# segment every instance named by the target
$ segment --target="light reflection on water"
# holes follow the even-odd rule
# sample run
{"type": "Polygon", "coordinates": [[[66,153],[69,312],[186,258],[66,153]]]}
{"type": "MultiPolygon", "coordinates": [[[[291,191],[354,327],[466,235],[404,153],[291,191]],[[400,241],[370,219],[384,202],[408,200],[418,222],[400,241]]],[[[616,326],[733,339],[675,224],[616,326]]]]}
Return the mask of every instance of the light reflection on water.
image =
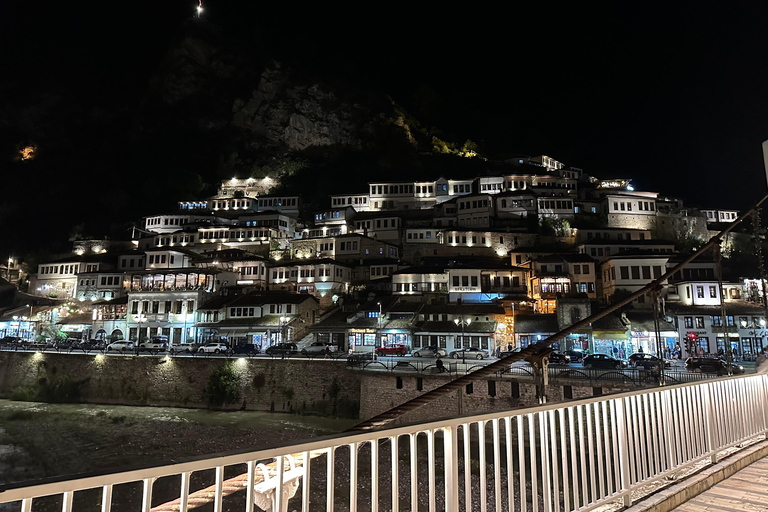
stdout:
{"type": "Polygon", "coordinates": [[[0,412],[10,412],[21,411],[58,413],[80,415],[84,417],[100,415],[115,416],[123,416],[127,418],[146,419],[165,422],[188,422],[198,424],[231,426],[237,428],[256,428],[265,430],[306,432],[314,436],[341,432],[357,423],[357,420],[329,418],[257,411],[214,411],[210,410],[164,407],[86,404],[57,404],[15,401],[0,399],[0,412]]]}

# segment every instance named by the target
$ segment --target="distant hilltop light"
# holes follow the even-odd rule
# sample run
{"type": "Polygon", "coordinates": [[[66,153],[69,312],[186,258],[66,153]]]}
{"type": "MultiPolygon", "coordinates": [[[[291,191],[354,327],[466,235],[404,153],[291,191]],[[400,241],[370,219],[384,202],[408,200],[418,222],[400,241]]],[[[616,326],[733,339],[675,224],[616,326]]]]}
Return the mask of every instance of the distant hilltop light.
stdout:
{"type": "Polygon", "coordinates": [[[25,161],[32,160],[36,157],[37,151],[37,146],[33,144],[29,144],[24,146],[19,149],[18,156],[20,160],[25,161]]]}
{"type": "Polygon", "coordinates": [[[201,17],[203,10],[202,0],[199,0],[199,3],[197,7],[196,8],[196,13],[198,18],[201,17]]]}

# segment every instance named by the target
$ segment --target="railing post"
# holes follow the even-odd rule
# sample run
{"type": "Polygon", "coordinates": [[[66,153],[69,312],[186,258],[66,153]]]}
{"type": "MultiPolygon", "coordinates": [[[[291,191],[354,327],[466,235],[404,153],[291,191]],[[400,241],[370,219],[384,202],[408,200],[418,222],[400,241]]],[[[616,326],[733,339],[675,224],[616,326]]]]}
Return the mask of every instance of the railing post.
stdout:
{"type": "Polygon", "coordinates": [[[713,465],[717,463],[717,448],[715,440],[716,430],[711,393],[711,384],[708,383],[703,385],[704,392],[703,401],[705,419],[706,431],[707,450],[710,455],[710,461],[713,465]]]}
{"type": "Polygon", "coordinates": [[[632,500],[630,488],[631,484],[630,477],[630,469],[628,447],[627,430],[624,398],[615,401],[616,407],[616,414],[618,434],[618,444],[620,463],[620,473],[621,489],[623,492],[623,502],[625,507],[631,506],[632,500]]]}
{"type": "Polygon", "coordinates": [[[445,510],[448,512],[458,512],[459,508],[459,502],[458,497],[459,493],[458,486],[458,451],[457,432],[455,428],[450,426],[443,429],[445,481],[445,510]]]}

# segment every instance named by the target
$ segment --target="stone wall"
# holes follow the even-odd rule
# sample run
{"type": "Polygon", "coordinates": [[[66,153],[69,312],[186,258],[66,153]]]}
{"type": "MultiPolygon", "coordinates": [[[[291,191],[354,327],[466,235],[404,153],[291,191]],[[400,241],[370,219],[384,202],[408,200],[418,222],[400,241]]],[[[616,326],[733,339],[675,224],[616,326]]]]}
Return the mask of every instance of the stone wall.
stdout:
{"type": "MultiPolygon", "coordinates": [[[[448,382],[451,378],[443,374],[423,374],[349,370],[344,360],[296,360],[192,358],[117,357],[75,354],[0,352],[0,396],[31,399],[39,392],[62,393],[76,388],[82,402],[201,408],[208,406],[204,391],[213,372],[227,363],[232,364],[239,379],[240,400],[228,408],[268,411],[314,413],[325,416],[370,418],[448,382]]],[[[414,423],[464,415],[480,414],[537,405],[536,390],[532,380],[506,378],[474,382],[471,390],[462,389],[458,398],[455,392],[404,416],[396,424],[414,423]]],[[[547,398],[550,403],[630,390],[628,386],[613,385],[596,388],[582,381],[573,381],[570,386],[551,384],[547,387],[547,398]]]]}
{"type": "MultiPolygon", "coordinates": [[[[463,389],[458,395],[454,392],[407,414],[393,424],[404,424],[436,420],[444,418],[495,412],[538,405],[535,386],[532,381],[505,377],[500,379],[474,382],[471,390],[463,389]],[[495,397],[490,394],[495,386],[495,397]]],[[[381,373],[368,372],[362,380],[360,418],[367,419],[375,416],[450,381],[449,377],[438,375],[428,375],[381,373]]],[[[574,381],[567,384],[563,383],[551,384],[546,388],[547,402],[552,403],[573,399],[582,399],[604,394],[634,390],[630,385],[610,384],[595,388],[589,382],[574,381]]]]}
{"type": "Polygon", "coordinates": [[[239,378],[240,400],[227,407],[284,412],[290,411],[356,417],[360,401],[361,373],[348,370],[343,360],[291,360],[198,358],[115,357],[79,354],[31,353],[1,352],[0,357],[0,395],[30,397],[39,391],[72,388],[76,382],[80,398],[83,402],[135,405],[176,406],[199,408],[208,407],[204,392],[212,372],[228,362],[232,364],[239,378]]]}

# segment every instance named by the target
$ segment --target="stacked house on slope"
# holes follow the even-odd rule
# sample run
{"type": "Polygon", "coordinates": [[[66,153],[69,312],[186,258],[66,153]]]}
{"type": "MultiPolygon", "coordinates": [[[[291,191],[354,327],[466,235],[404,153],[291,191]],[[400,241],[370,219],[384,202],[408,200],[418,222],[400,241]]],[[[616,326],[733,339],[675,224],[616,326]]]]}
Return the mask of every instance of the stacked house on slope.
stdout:
{"type": "MultiPolygon", "coordinates": [[[[327,207],[304,218],[301,197],[269,194],[275,182],[271,178],[225,180],[214,197],[178,203],[178,210],[145,216],[133,239],[112,247],[97,241],[77,245],[73,253],[39,265],[29,288],[38,295],[75,300],[92,312],[92,324],[83,336],[136,339],[165,335],[172,342],[219,340],[265,346],[283,341],[324,341],[346,350],[371,352],[386,343],[454,349],[469,346],[491,353],[533,343],[662,276],[678,260],[680,242],[703,237],[718,223],[733,221],[739,214],[733,210],[696,210],[656,192],[634,190],[629,179],[599,180],[544,155],[512,158],[493,167],[505,171],[481,176],[370,182],[367,190],[330,196],[327,207]]],[[[754,304],[754,274],[724,283],[725,301],[731,314],[724,321],[714,312],[721,300],[713,262],[698,262],[661,283],[664,312],[663,346],[671,351],[679,345],[684,354],[731,349],[748,358],[765,344],[764,316],[754,304]]],[[[568,338],[564,346],[611,354],[656,351],[655,333],[648,329],[648,313],[655,304],[641,297],[620,315],[613,315],[568,338]]]]}

